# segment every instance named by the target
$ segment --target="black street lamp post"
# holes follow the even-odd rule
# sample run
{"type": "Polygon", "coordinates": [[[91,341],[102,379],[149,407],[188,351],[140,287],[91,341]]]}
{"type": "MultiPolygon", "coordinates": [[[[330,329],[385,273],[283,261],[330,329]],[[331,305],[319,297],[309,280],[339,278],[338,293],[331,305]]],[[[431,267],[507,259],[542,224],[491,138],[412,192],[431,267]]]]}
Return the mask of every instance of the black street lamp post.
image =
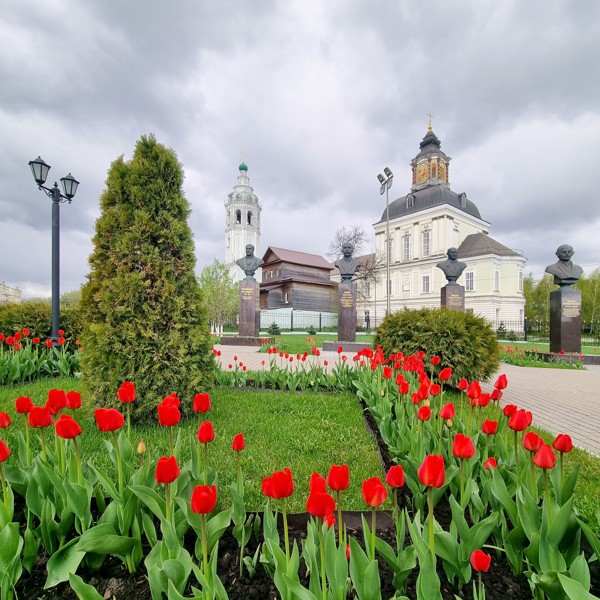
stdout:
{"type": "Polygon", "coordinates": [[[386,315],[391,314],[390,297],[390,287],[391,283],[390,278],[390,265],[391,255],[389,221],[389,189],[392,185],[393,179],[393,174],[390,168],[386,167],[384,170],[384,174],[378,174],[378,179],[380,183],[380,194],[386,193],[386,241],[385,245],[386,257],[386,315]]]}
{"type": "Polygon", "coordinates": [[[79,183],[70,173],[60,180],[64,192],[61,193],[56,182],[52,188],[44,186],[50,167],[39,157],[29,163],[34,179],[39,187],[52,201],[52,314],[51,337],[53,344],[57,345],[60,316],[60,287],[59,283],[60,271],[60,204],[66,201],[70,204],[77,190],[79,183]]]}

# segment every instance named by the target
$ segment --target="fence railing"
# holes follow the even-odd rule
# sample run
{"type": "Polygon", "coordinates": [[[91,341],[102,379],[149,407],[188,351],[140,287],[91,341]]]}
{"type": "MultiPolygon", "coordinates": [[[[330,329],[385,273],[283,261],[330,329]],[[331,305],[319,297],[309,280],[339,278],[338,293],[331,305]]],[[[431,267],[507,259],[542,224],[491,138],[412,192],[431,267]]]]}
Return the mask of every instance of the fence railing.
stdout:
{"type": "MultiPolygon", "coordinates": [[[[525,321],[501,321],[496,328],[496,332],[499,339],[511,341],[525,341],[545,343],[549,343],[550,326],[549,321],[533,321],[525,319],[525,321]]],[[[581,338],[582,344],[591,345],[600,345],[600,331],[591,324],[582,324],[581,338]]]]}

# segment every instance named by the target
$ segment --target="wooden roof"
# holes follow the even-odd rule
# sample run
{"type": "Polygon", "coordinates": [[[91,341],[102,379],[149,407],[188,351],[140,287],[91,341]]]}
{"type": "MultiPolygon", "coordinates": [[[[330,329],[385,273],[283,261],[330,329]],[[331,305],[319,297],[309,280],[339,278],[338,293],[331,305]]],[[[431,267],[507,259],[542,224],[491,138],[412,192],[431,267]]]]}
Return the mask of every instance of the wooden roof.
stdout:
{"type": "Polygon", "coordinates": [[[269,246],[266,251],[263,257],[263,268],[273,263],[282,262],[319,268],[329,270],[333,270],[335,267],[320,255],[313,254],[269,246]]]}

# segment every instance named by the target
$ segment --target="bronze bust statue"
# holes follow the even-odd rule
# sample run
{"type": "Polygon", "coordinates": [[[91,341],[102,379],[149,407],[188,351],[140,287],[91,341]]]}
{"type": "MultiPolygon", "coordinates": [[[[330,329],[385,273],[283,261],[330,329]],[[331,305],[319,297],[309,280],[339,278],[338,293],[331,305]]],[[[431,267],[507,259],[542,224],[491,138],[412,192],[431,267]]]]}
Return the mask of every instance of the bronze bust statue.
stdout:
{"type": "Polygon", "coordinates": [[[552,274],[554,277],[554,283],[560,287],[574,285],[583,273],[582,267],[572,263],[571,259],[574,253],[573,247],[567,244],[563,244],[557,248],[556,255],[559,260],[555,263],[546,267],[545,272],[552,274]]]}
{"type": "Polygon", "coordinates": [[[353,245],[349,242],[345,242],[342,247],[343,257],[335,262],[335,266],[339,269],[342,281],[350,281],[359,266],[358,260],[352,257],[354,249],[353,245]]]}
{"type": "Polygon", "coordinates": [[[252,244],[246,245],[246,255],[235,262],[244,272],[247,278],[253,278],[255,272],[263,263],[262,259],[259,258],[254,255],[254,247],[252,244]]]}
{"type": "Polygon", "coordinates": [[[449,284],[456,284],[456,282],[466,267],[466,263],[457,260],[458,254],[458,250],[454,247],[452,247],[447,250],[447,260],[437,263],[437,267],[443,271],[449,284]]]}

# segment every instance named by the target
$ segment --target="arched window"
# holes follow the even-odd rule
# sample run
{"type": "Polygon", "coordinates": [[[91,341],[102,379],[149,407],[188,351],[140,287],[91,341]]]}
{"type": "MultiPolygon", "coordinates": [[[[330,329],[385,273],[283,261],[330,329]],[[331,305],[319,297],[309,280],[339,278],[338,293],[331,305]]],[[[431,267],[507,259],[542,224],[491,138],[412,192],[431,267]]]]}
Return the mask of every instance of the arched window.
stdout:
{"type": "Polygon", "coordinates": [[[409,194],[406,198],[406,207],[409,208],[413,208],[414,206],[414,196],[411,194],[409,194]]]}
{"type": "Polygon", "coordinates": [[[236,224],[241,224],[241,210],[237,209],[239,210],[236,210],[236,224]]]}
{"type": "Polygon", "coordinates": [[[247,223],[248,225],[252,225],[252,213],[253,212],[249,211],[247,213],[247,223]]]}

